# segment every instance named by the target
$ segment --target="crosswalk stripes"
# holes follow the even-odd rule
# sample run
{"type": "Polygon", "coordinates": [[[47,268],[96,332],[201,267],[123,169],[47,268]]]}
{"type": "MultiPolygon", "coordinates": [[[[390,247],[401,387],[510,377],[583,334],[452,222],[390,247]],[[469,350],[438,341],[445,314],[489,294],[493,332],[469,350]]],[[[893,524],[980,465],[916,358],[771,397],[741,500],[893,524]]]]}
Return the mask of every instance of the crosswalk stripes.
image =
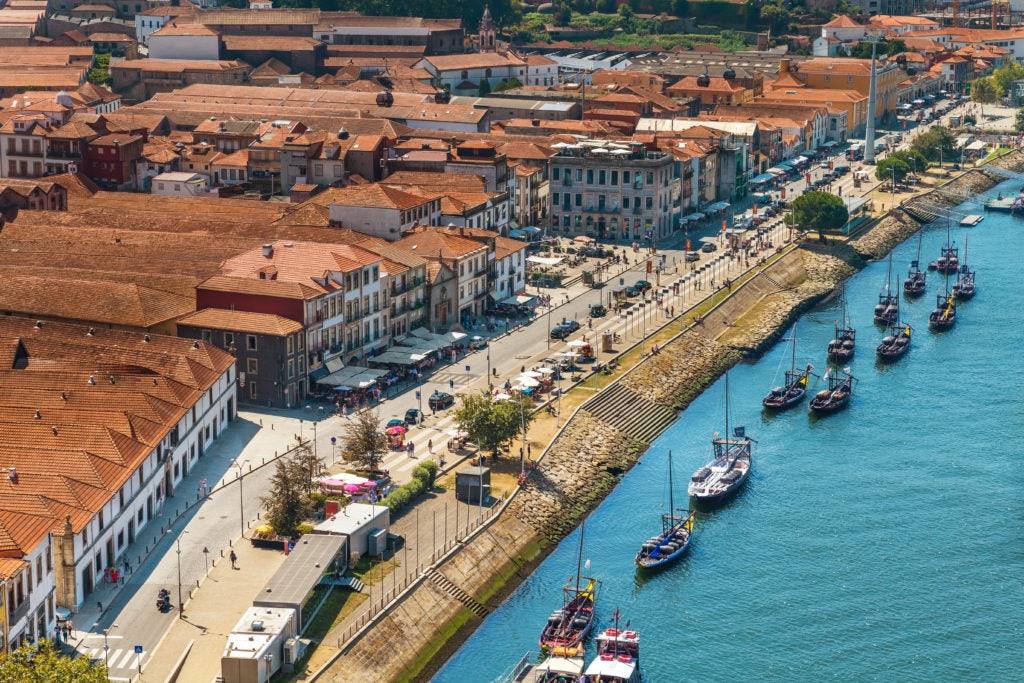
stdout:
{"type": "Polygon", "coordinates": [[[127,668],[134,668],[138,666],[138,657],[135,653],[133,647],[123,648],[111,648],[105,656],[103,647],[96,648],[82,648],[80,651],[82,655],[93,661],[101,662],[108,661],[110,671],[127,668]]]}

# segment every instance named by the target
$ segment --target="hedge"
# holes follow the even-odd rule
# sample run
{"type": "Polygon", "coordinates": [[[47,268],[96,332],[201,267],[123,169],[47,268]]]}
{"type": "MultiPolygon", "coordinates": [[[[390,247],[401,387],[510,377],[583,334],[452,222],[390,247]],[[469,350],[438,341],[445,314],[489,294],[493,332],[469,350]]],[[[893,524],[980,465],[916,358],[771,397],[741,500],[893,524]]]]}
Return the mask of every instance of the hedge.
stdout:
{"type": "Polygon", "coordinates": [[[384,498],[383,503],[388,506],[391,513],[393,514],[403,509],[412,502],[420,495],[432,488],[436,479],[438,467],[434,461],[425,461],[417,466],[413,471],[411,481],[397,488],[384,498]]]}

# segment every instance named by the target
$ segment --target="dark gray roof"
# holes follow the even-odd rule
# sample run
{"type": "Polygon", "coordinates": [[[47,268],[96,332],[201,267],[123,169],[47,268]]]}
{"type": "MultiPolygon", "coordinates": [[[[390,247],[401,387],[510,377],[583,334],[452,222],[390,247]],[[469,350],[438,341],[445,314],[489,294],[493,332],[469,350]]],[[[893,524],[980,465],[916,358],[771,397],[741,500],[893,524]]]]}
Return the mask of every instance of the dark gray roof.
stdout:
{"type": "Polygon", "coordinates": [[[344,546],[347,540],[346,536],[322,534],[306,534],[300,538],[289,556],[260,592],[253,602],[253,606],[282,607],[300,608],[344,546]]]}

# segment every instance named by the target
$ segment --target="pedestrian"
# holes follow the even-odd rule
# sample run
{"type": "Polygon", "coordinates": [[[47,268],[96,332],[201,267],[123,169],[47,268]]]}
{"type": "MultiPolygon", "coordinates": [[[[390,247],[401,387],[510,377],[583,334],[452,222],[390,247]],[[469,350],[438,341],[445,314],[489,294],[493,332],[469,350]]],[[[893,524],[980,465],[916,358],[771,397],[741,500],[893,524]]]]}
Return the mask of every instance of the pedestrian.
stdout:
{"type": "Polygon", "coordinates": [[[229,554],[229,558],[231,565],[232,569],[238,570],[237,561],[237,556],[234,550],[232,549],[229,554]]]}
{"type": "Polygon", "coordinates": [[[428,439],[428,453],[432,455],[432,439],[428,439]]]}

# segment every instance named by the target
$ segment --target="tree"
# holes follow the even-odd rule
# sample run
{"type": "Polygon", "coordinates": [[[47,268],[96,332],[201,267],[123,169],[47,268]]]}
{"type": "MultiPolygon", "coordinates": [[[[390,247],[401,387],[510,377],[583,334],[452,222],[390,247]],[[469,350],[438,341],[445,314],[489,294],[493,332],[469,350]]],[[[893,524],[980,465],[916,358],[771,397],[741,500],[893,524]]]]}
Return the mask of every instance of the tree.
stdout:
{"type": "Polygon", "coordinates": [[[956,138],[950,130],[943,126],[936,126],[916,137],[910,148],[918,152],[930,161],[948,160],[954,157],[956,153],[956,138]]]}
{"type": "Polygon", "coordinates": [[[77,657],[73,659],[59,652],[49,640],[41,640],[38,646],[26,644],[8,654],[0,656],[0,681],[9,681],[49,683],[107,683],[107,674],[103,663],[92,663],[88,657],[77,657]]]}
{"type": "Polygon", "coordinates": [[[757,28],[759,24],[761,15],[761,7],[758,0],[746,0],[744,7],[744,15],[745,29],[752,30],[757,28]]]}
{"type": "Polygon", "coordinates": [[[905,159],[895,155],[889,155],[877,163],[875,174],[877,179],[883,181],[895,180],[896,183],[902,182],[911,171],[911,166],[905,159]]]}
{"type": "Polygon", "coordinates": [[[261,497],[260,501],[266,510],[266,521],[279,536],[295,536],[298,525],[303,521],[307,509],[303,497],[302,479],[297,476],[296,468],[290,458],[282,458],[277,462],[271,482],[271,488],[267,495],[261,497]]]}
{"type": "Polygon", "coordinates": [[[348,459],[356,460],[365,470],[372,472],[376,470],[387,451],[388,445],[387,438],[381,427],[379,416],[372,411],[366,411],[357,415],[353,425],[342,439],[342,451],[348,459]]]}
{"type": "Polygon", "coordinates": [[[463,396],[461,404],[454,413],[454,418],[457,424],[480,449],[496,455],[502,446],[520,433],[524,426],[528,427],[532,419],[532,406],[528,399],[522,398],[496,401],[488,394],[471,394],[463,396]]]}
{"type": "Polygon", "coordinates": [[[994,84],[1000,97],[1004,96],[1011,91],[1013,82],[1024,79],[1024,66],[1019,63],[1010,61],[1003,66],[995,69],[991,77],[994,84]]]}
{"type": "Polygon", "coordinates": [[[555,25],[560,26],[568,26],[572,17],[572,12],[569,6],[564,2],[559,2],[554,7],[553,17],[555,25]]]}
{"type": "Polygon", "coordinates": [[[917,149],[911,148],[912,149],[902,150],[892,153],[890,156],[900,159],[907,163],[910,168],[916,173],[925,171],[929,165],[928,159],[917,149]]]}
{"type": "Polygon", "coordinates": [[[288,464],[290,468],[290,476],[306,497],[318,489],[316,478],[321,469],[321,463],[311,447],[307,444],[299,447],[294,451],[288,460],[288,464]]]}
{"type": "Polygon", "coordinates": [[[791,207],[792,221],[799,230],[806,232],[817,230],[821,241],[825,241],[824,230],[840,230],[849,221],[849,213],[843,201],[837,196],[826,192],[816,191],[810,191],[803,194],[793,201],[791,207]]]}
{"type": "Polygon", "coordinates": [[[491,93],[491,87],[488,79],[485,78],[480,81],[478,88],[478,93],[480,97],[485,97],[491,93]]]}
{"type": "Polygon", "coordinates": [[[985,77],[977,79],[971,83],[971,96],[973,100],[983,105],[997,102],[1001,96],[998,85],[992,77],[985,77]]]}

